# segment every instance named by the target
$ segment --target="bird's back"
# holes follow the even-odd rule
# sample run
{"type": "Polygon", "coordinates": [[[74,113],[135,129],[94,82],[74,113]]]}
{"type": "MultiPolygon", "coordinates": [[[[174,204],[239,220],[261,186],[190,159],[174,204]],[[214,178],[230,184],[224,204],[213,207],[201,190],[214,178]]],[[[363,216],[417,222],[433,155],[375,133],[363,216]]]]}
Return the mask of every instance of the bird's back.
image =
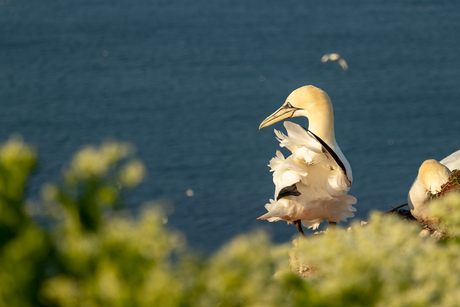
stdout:
{"type": "Polygon", "coordinates": [[[447,157],[440,161],[440,163],[446,166],[451,171],[453,171],[455,169],[460,169],[460,150],[458,150],[447,157]]]}

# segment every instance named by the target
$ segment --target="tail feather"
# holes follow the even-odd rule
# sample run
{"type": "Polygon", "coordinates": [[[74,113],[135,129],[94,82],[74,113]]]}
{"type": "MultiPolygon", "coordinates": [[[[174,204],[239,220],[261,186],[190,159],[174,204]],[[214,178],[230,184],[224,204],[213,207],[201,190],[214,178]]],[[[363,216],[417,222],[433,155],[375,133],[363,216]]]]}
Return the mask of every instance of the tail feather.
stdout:
{"type": "Polygon", "coordinates": [[[270,211],[263,215],[257,218],[257,219],[262,220],[266,220],[272,218],[280,218],[280,214],[281,216],[285,208],[277,208],[277,209],[270,211]]]}

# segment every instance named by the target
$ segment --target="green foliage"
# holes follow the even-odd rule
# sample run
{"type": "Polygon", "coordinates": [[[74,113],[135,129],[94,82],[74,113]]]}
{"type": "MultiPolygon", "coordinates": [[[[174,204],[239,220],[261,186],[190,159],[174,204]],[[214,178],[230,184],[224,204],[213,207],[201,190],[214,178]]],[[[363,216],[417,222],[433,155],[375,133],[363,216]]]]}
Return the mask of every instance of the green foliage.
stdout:
{"type": "Polygon", "coordinates": [[[451,193],[444,198],[439,200],[434,201],[429,205],[430,215],[439,218],[439,227],[442,231],[447,233],[455,237],[460,237],[460,199],[459,195],[455,193],[451,193]]]}
{"type": "Polygon", "coordinates": [[[451,173],[450,177],[449,177],[452,182],[454,185],[455,186],[459,186],[460,184],[460,170],[453,170],[451,173]]]}
{"type": "Polygon", "coordinates": [[[460,297],[458,290],[460,285],[460,264],[458,260],[459,252],[457,244],[441,244],[432,238],[418,238],[419,225],[404,222],[393,216],[384,216],[375,212],[366,226],[354,224],[349,232],[331,231],[325,236],[309,238],[301,243],[298,253],[303,262],[315,265],[318,269],[317,273],[310,278],[315,282],[315,290],[322,303],[335,306],[454,306],[460,297]]]}
{"type": "Polygon", "coordinates": [[[159,210],[144,210],[140,220],[118,216],[104,219],[100,230],[96,233],[83,233],[74,229],[70,230],[58,235],[56,239],[60,265],[64,269],[44,283],[41,294],[46,300],[60,306],[89,306],[93,305],[112,306],[131,306],[153,304],[157,306],[171,306],[176,300],[177,293],[180,289],[180,284],[177,278],[170,273],[171,268],[170,257],[172,251],[177,250],[181,245],[180,236],[166,232],[161,221],[162,215],[159,210]]]}
{"type": "Polygon", "coordinates": [[[44,265],[50,253],[50,244],[48,236],[31,222],[25,210],[23,197],[28,177],[36,164],[36,153],[32,148],[24,144],[21,138],[13,137],[5,144],[0,147],[0,280],[0,305],[7,306],[29,306],[38,304],[38,298],[36,294],[45,277],[44,265]]]}
{"type": "Polygon", "coordinates": [[[448,182],[441,186],[441,191],[432,195],[430,191],[425,192],[427,193],[427,194],[430,198],[430,200],[434,200],[438,199],[451,192],[452,191],[460,191],[460,170],[455,169],[450,173],[448,182]]]}
{"type": "MultiPolygon", "coordinates": [[[[45,184],[42,190],[41,208],[48,213],[46,228],[38,226],[26,213],[24,195],[28,179],[36,163],[36,152],[19,138],[12,138],[0,148],[0,281],[0,306],[299,306],[456,306],[460,298],[460,248],[458,240],[442,242],[418,236],[419,226],[388,216],[373,214],[368,225],[353,224],[350,231],[338,230],[301,239],[292,249],[289,245],[273,245],[265,233],[257,231],[249,235],[240,235],[211,256],[198,255],[187,249],[184,236],[166,226],[167,218],[159,206],[146,206],[136,218],[122,210],[126,189],[135,188],[146,174],[142,163],[134,158],[134,149],[127,143],[107,142],[98,147],[85,147],[76,154],[64,170],[63,179],[58,183],[45,184]],[[313,268],[309,277],[304,278],[294,273],[304,266],[313,268]]],[[[460,197],[453,196],[433,204],[433,212],[440,220],[444,228],[457,237],[460,233],[460,197]]]]}
{"type": "Polygon", "coordinates": [[[33,149],[23,143],[22,139],[18,137],[14,137],[4,145],[0,147],[0,245],[4,244],[11,239],[15,237],[20,230],[18,226],[28,224],[28,218],[22,205],[23,200],[23,196],[27,178],[35,166],[36,155],[33,149]]]}

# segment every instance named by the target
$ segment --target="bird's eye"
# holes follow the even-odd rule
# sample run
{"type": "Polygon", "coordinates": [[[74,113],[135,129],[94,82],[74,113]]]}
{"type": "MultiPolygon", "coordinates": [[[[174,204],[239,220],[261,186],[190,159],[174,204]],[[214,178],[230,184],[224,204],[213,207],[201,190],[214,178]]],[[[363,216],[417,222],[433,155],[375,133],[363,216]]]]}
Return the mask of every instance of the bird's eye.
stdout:
{"type": "Polygon", "coordinates": [[[291,104],[289,103],[291,102],[287,102],[287,107],[289,108],[293,108],[291,104]]]}

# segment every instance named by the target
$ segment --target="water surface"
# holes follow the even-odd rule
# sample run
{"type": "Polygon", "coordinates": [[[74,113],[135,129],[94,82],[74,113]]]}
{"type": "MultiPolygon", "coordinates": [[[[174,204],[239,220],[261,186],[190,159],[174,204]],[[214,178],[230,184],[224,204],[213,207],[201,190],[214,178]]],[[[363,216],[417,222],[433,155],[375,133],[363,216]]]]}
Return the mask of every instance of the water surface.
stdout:
{"type": "MultiPolygon", "coordinates": [[[[427,158],[441,159],[460,147],[459,96],[460,64],[458,60],[460,3],[453,1],[332,1],[183,1],[118,1],[34,1],[4,0],[0,6],[0,107],[0,140],[4,141],[13,133],[19,133],[40,151],[40,169],[33,179],[29,198],[38,199],[41,183],[58,180],[63,166],[73,153],[84,144],[98,144],[108,137],[133,142],[149,171],[149,177],[130,198],[130,207],[135,211],[144,200],[169,199],[174,203],[174,212],[168,223],[184,232],[193,247],[212,251],[236,235],[262,227],[273,234],[275,242],[289,241],[296,233],[295,227],[282,222],[271,223],[255,220],[266,211],[263,206],[273,195],[274,188],[267,164],[278,148],[272,129],[283,129],[281,122],[258,132],[260,122],[280,106],[291,91],[303,85],[313,84],[327,91],[334,105],[336,138],[353,169],[354,181],[350,193],[358,198],[357,219],[365,219],[371,210],[386,210],[403,203],[420,164],[427,158]],[[351,71],[345,74],[336,63],[328,63],[319,71],[317,65],[322,54],[338,51],[347,61],[351,71]],[[188,188],[194,191],[192,198],[186,195],[188,188]]],[[[295,119],[305,127],[307,119],[295,119]]]]}

